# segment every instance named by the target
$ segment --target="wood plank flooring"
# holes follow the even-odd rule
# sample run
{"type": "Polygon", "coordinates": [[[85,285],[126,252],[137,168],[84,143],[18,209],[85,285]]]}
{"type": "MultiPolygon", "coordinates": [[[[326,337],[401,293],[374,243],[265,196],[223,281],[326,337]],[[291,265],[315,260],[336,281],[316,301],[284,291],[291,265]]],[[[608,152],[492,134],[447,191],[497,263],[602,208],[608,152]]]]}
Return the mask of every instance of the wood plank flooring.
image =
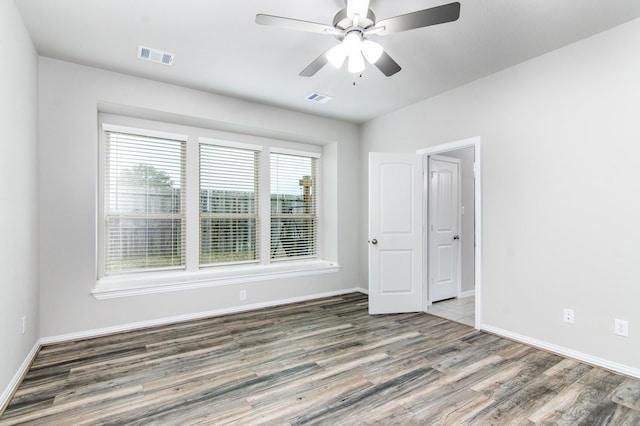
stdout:
{"type": "Polygon", "coordinates": [[[427,314],[368,316],[366,296],[357,293],[331,298],[43,347],[1,418],[0,424],[67,425],[120,424],[135,425],[282,424],[449,425],[468,424],[491,425],[575,424],[602,425],[640,425],[640,381],[600,369],[427,314]]]}

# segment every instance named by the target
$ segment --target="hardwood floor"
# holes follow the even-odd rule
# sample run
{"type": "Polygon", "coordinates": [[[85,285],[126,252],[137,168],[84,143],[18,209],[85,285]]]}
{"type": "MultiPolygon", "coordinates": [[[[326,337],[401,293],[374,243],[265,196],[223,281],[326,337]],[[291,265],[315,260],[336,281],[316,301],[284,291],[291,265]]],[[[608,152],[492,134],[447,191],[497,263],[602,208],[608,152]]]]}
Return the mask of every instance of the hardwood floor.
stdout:
{"type": "Polygon", "coordinates": [[[2,417],[0,425],[25,424],[43,425],[126,424],[198,425],[215,424],[421,424],[488,424],[640,425],[640,380],[622,376],[427,314],[368,316],[366,295],[349,295],[43,347],[2,417]]]}

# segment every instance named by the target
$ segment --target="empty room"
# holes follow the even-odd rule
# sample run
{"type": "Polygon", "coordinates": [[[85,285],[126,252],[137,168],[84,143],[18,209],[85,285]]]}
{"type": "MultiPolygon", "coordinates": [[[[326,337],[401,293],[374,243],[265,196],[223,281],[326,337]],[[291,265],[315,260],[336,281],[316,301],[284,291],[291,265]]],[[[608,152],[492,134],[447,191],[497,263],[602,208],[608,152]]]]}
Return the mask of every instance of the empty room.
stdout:
{"type": "Polygon", "coordinates": [[[638,0],[460,0],[455,2],[424,0],[201,1],[197,0],[0,0],[0,128],[2,132],[0,174],[3,187],[0,299],[0,425],[204,424],[637,425],[640,421],[640,8],[638,0]]]}

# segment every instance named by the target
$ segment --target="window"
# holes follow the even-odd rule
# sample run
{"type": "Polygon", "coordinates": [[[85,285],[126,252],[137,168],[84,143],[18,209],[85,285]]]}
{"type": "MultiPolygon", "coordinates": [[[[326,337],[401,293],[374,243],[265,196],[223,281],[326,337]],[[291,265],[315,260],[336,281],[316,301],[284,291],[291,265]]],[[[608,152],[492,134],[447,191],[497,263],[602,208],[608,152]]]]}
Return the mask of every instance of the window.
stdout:
{"type": "Polygon", "coordinates": [[[102,124],[99,153],[99,231],[97,284],[93,294],[99,299],[182,289],[332,272],[339,270],[335,262],[320,260],[319,233],[319,191],[320,147],[254,136],[233,134],[174,124],[155,122],[100,113],[102,124]]]}
{"type": "Polygon", "coordinates": [[[109,275],[127,272],[185,268],[185,195],[183,190],[185,181],[185,141],[131,134],[107,130],[105,134],[105,179],[104,204],[105,208],[104,257],[104,274],[109,275]]]}
{"type": "Polygon", "coordinates": [[[256,150],[239,149],[230,147],[200,143],[200,266],[230,263],[255,262],[259,261],[259,220],[258,216],[259,204],[259,164],[260,152],[256,150]]]}
{"type": "Polygon", "coordinates": [[[317,159],[312,157],[286,154],[274,152],[270,154],[271,209],[271,251],[270,258],[274,260],[283,260],[295,258],[315,257],[317,253],[317,159]]]}

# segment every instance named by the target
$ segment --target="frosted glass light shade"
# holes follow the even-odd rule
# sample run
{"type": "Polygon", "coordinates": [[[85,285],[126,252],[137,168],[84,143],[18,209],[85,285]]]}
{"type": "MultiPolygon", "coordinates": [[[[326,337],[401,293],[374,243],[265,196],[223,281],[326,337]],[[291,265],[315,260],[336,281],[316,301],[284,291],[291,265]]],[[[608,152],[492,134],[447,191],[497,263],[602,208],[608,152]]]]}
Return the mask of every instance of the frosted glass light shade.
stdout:
{"type": "Polygon", "coordinates": [[[363,57],[362,54],[358,53],[359,54],[349,56],[348,67],[348,71],[352,73],[358,73],[362,72],[365,68],[365,62],[363,57]]]}
{"type": "Polygon", "coordinates": [[[327,60],[336,68],[340,68],[344,62],[346,58],[346,51],[345,46],[341,43],[328,51],[326,55],[327,60]]]}
{"type": "Polygon", "coordinates": [[[379,44],[375,42],[369,40],[365,40],[362,44],[362,53],[366,59],[369,63],[374,64],[381,56],[383,52],[383,47],[379,44]]]}
{"type": "Polygon", "coordinates": [[[346,35],[343,41],[343,43],[346,53],[348,57],[359,55],[361,50],[362,41],[361,40],[361,36],[355,32],[351,32],[346,35]]]}

